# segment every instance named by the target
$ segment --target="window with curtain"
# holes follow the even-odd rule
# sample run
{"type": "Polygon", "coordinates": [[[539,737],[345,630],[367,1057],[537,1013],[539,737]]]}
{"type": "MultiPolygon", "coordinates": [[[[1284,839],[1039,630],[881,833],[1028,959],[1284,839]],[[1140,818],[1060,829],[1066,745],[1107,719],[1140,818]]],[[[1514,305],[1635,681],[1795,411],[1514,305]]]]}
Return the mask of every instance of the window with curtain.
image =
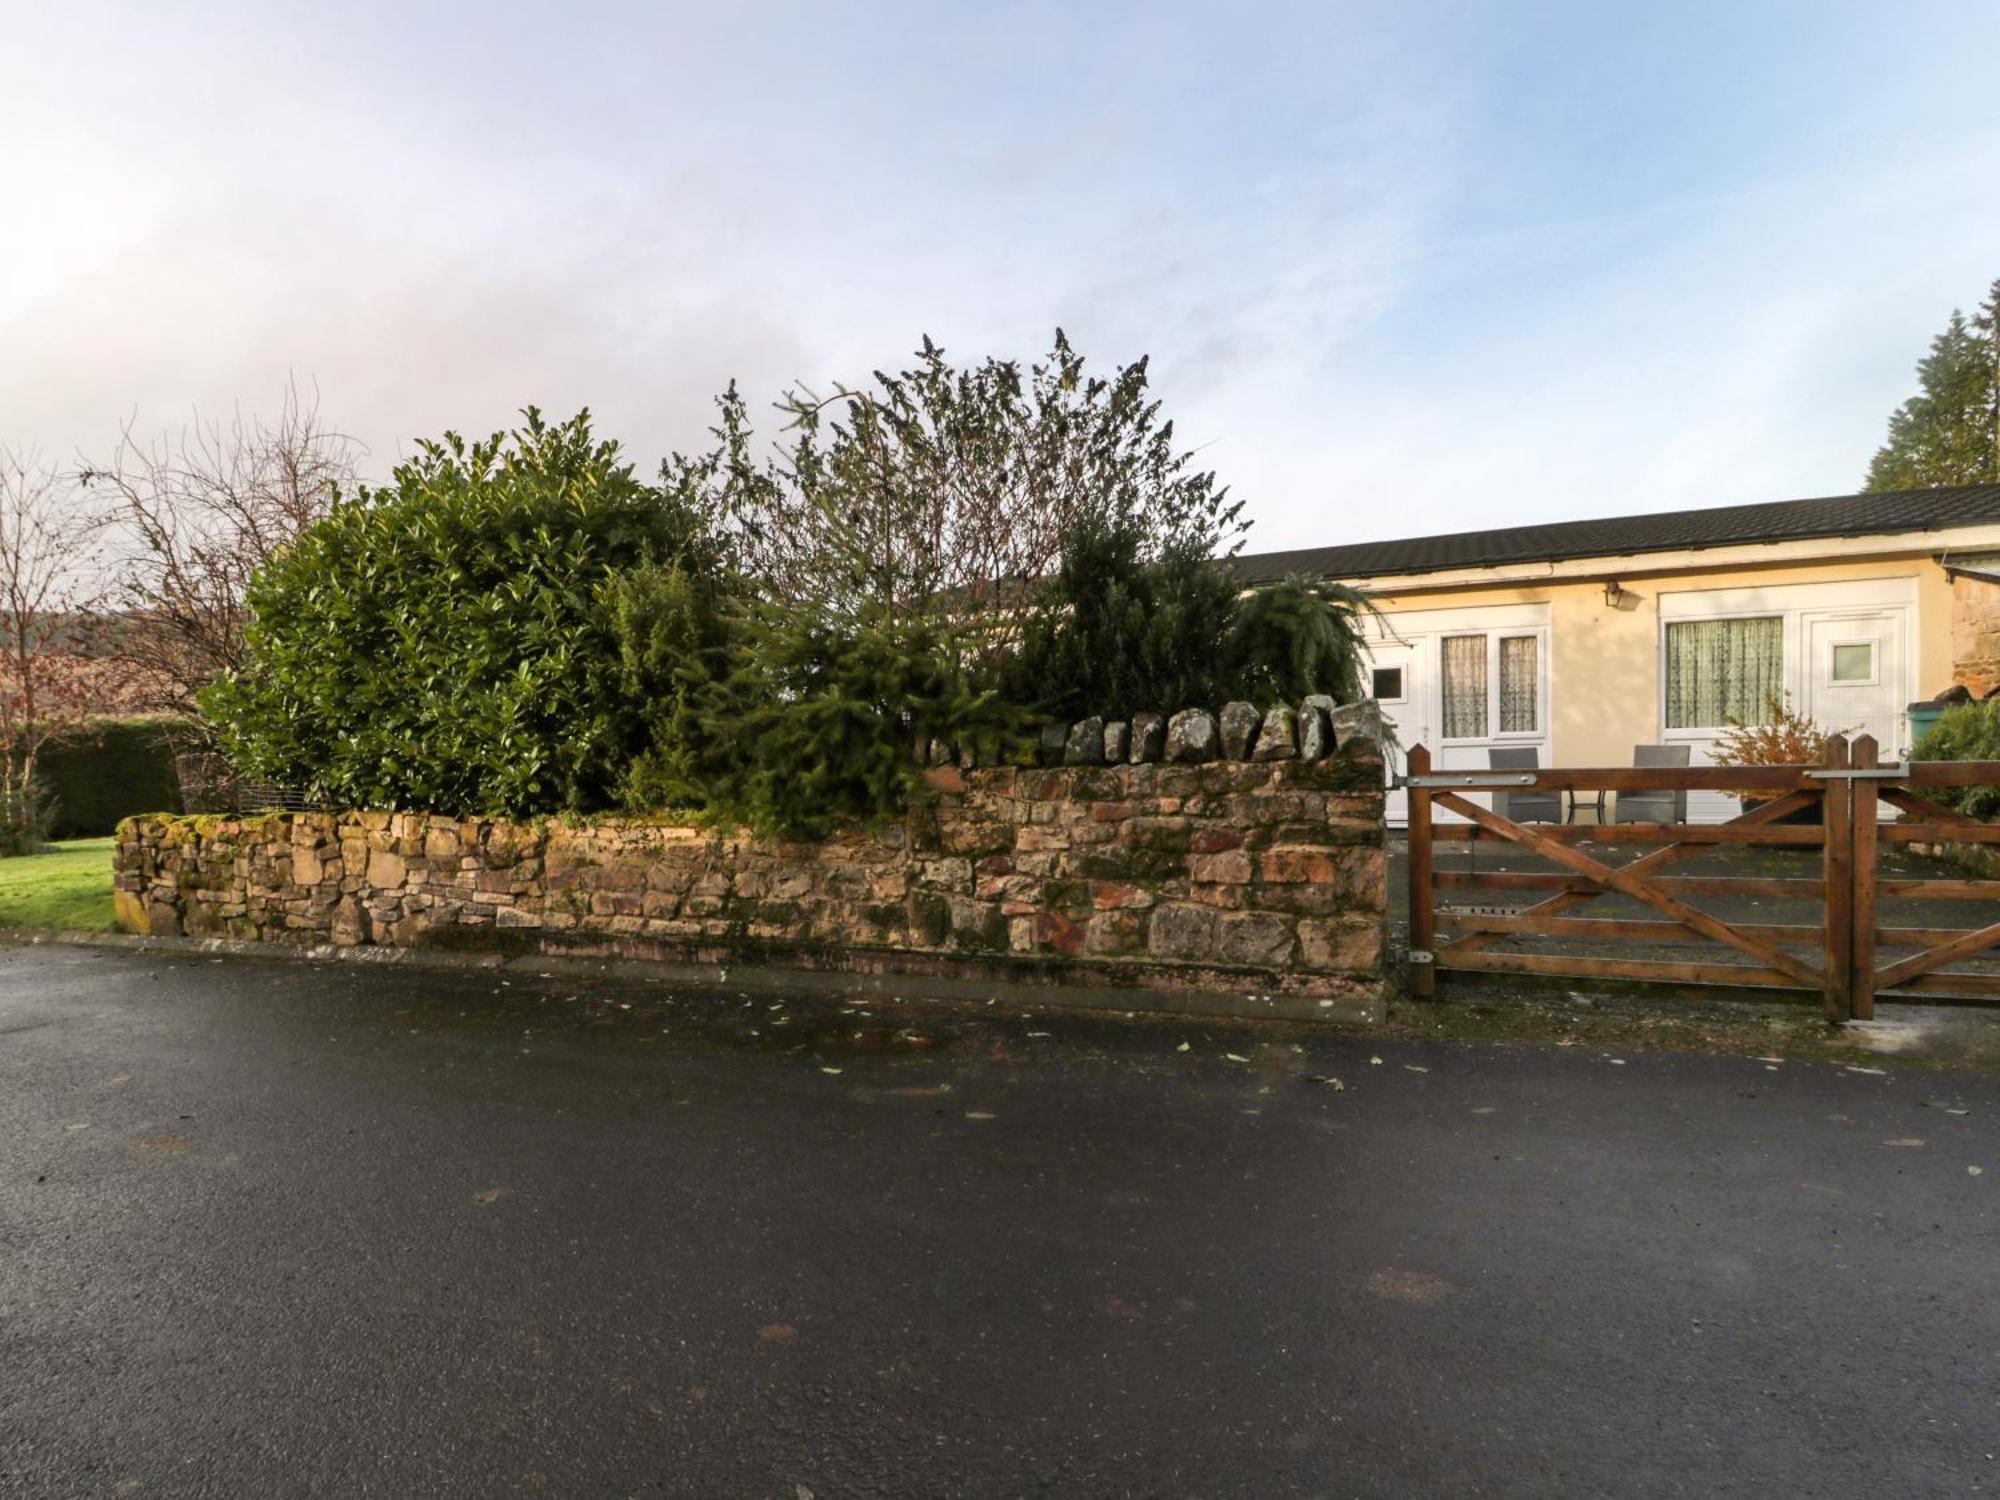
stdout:
{"type": "Polygon", "coordinates": [[[1449,739],[1480,738],[1486,736],[1488,717],[1487,637],[1482,634],[1443,637],[1441,644],[1443,738],[1449,739]]]}
{"type": "Polygon", "coordinates": [[[1538,641],[1534,636],[1502,637],[1499,643],[1499,725],[1501,732],[1534,732],[1538,727],[1538,641]]]}
{"type": "Polygon", "coordinates": [[[1668,728],[1712,728],[1736,721],[1761,724],[1769,719],[1773,702],[1783,699],[1783,618],[1773,616],[1737,619],[1671,622],[1666,627],[1666,722],[1668,728]]]}

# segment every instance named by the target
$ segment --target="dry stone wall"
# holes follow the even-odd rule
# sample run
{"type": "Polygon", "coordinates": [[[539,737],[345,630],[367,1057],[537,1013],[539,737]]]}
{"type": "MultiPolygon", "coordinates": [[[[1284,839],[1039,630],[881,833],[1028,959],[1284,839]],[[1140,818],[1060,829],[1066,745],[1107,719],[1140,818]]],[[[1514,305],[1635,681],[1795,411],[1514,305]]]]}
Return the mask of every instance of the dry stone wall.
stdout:
{"type": "Polygon", "coordinates": [[[1951,621],[1954,683],[1965,687],[1976,698],[1983,698],[2000,688],[2000,584],[1967,573],[1952,575],[1952,608],[1951,621]]]}
{"type": "Polygon", "coordinates": [[[711,964],[757,960],[854,973],[895,971],[1134,989],[1221,1001],[1234,1013],[1320,1015],[1376,1006],[1382,991],[1386,883],[1381,755],[1370,718],[1350,714],[1342,746],[1329,714],[1318,759],[1298,756],[1298,714],[1288,712],[1291,753],[1260,759],[1254,731],[1235,760],[1214,760],[1224,735],[1211,717],[1064,732],[1062,754],[1078,763],[1033,767],[933,767],[902,822],[802,844],[640,819],[529,823],[384,812],[285,813],[253,818],[139,817],[121,826],[115,860],[119,923],[131,932],[354,946],[502,948],[615,955],[711,964]],[[1168,761],[1131,763],[1139,739],[1168,761]],[[1108,749],[1122,739],[1127,760],[1109,764],[1108,749]]]}

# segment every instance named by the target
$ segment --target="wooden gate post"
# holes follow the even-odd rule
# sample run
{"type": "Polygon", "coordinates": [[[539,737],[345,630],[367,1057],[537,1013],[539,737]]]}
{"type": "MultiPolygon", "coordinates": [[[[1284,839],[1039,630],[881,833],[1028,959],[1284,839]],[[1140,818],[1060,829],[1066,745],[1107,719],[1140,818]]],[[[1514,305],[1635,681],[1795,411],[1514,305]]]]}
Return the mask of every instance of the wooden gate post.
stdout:
{"type": "MultiPolygon", "coordinates": [[[[1852,850],[1852,953],[1850,1014],[1856,1019],[1873,1019],[1876,954],[1876,885],[1877,881],[1879,782],[1870,776],[1851,780],[1850,826],[1852,850]]],[[[1851,767],[1858,771],[1872,771],[1878,767],[1878,744],[1872,735],[1863,734],[1851,743],[1851,767]]]]}
{"type": "MultiPolygon", "coordinates": [[[[1823,948],[1823,1003],[1829,1019],[1838,1022],[1850,1019],[1853,1013],[1853,944],[1854,922],[1853,851],[1850,816],[1853,781],[1842,774],[1822,779],[1824,941],[1823,948]]],[[[1845,737],[1835,734],[1829,740],[1823,766],[1834,773],[1848,770],[1849,748],[1845,737]]]]}
{"type": "MultiPolygon", "coordinates": [[[[1430,999],[1435,993],[1435,927],[1431,790],[1413,785],[1407,789],[1409,984],[1413,998],[1430,999]]],[[[1426,746],[1416,745],[1406,753],[1406,771],[1411,779],[1429,775],[1432,755],[1426,746]]]]}

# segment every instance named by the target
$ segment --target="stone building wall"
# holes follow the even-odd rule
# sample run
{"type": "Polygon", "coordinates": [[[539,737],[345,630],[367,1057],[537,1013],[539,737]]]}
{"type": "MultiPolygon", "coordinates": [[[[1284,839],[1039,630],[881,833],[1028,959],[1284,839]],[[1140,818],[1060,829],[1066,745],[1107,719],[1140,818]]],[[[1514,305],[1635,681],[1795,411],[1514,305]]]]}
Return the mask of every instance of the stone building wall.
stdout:
{"type": "Polygon", "coordinates": [[[1982,699],[2000,687],[2000,584],[1971,573],[1955,572],[1951,574],[1952,602],[1951,628],[1954,684],[1964,686],[1974,697],[1982,699]]]}
{"type": "Polygon", "coordinates": [[[115,859],[119,923],[130,932],[354,946],[509,948],[544,953],[604,953],[709,964],[755,960],[829,970],[914,972],[1253,997],[1261,1014],[1324,1014],[1332,1001],[1373,1006],[1381,997],[1386,894],[1381,753],[1374,740],[1358,735],[1319,758],[932,770],[903,821],[810,843],[790,843],[638,819],[525,823],[401,813],[277,813],[255,818],[143,817],[122,825],[115,859]]]}

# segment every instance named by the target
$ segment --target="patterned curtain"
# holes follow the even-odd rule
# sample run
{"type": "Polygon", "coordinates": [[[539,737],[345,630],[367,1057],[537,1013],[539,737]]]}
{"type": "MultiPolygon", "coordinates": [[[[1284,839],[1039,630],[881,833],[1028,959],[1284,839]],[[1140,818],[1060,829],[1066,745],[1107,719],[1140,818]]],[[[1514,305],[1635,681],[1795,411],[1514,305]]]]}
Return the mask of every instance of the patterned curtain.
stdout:
{"type": "Polygon", "coordinates": [[[1666,717],[1669,728],[1717,728],[1730,722],[1761,723],[1768,720],[1773,702],[1783,695],[1783,628],[1781,616],[1725,620],[1672,622],[1667,625],[1666,717]]]}
{"type": "Polygon", "coordinates": [[[1487,636],[1481,635],[1445,636],[1442,641],[1443,737],[1449,739],[1484,738],[1487,732],[1487,636]]]}
{"type": "Polygon", "coordinates": [[[1502,732],[1534,732],[1538,727],[1537,716],[1538,700],[1537,641],[1534,636],[1502,637],[1499,643],[1499,727],[1502,732]]]}

